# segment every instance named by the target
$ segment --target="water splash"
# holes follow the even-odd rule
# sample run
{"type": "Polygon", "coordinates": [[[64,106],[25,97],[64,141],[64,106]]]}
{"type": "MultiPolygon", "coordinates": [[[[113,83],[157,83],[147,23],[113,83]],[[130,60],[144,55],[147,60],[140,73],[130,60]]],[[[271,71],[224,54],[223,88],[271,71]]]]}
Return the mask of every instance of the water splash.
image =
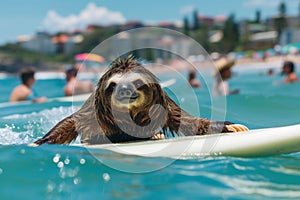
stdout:
{"type": "Polygon", "coordinates": [[[50,109],[46,109],[39,112],[35,112],[28,114],[16,114],[4,117],[0,119],[1,124],[4,124],[4,128],[0,126],[0,144],[5,145],[11,145],[26,144],[31,143],[38,138],[43,136],[52,127],[62,119],[73,113],[79,107],[74,107],[59,107],[50,109]]]}

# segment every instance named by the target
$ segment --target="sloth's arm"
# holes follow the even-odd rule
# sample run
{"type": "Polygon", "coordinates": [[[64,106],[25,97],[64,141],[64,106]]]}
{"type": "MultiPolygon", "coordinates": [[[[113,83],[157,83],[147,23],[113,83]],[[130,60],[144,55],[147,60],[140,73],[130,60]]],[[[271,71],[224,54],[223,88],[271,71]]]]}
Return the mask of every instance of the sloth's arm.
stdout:
{"type": "Polygon", "coordinates": [[[241,132],[250,130],[245,126],[240,124],[235,124],[227,121],[225,122],[211,121],[210,124],[210,128],[208,132],[209,133],[214,133],[218,132],[221,128],[222,126],[222,130],[221,133],[228,132],[241,132]]]}
{"type": "Polygon", "coordinates": [[[167,122],[167,126],[170,130],[171,132],[176,133],[181,133],[187,136],[192,135],[199,135],[212,134],[228,132],[237,132],[248,131],[248,129],[245,125],[234,124],[230,122],[225,121],[213,121],[208,119],[195,117],[190,115],[190,114],[183,110],[170,98],[166,95],[167,100],[168,104],[168,113],[169,118],[167,122]]]}
{"type": "Polygon", "coordinates": [[[213,121],[206,119],[202,118],[198,118],[187,115],[183,115],[181,119],[180,128],[180,132],[186,135],[199,135],[212,134],[230,132],[237,132],[248,131],[248,129],[246,126],[238,124],[234,124],[230,122],[224,121],[226,122],[217,121],[213,121]]]}
{"type": "Polygon", "coordinates": [[[31,146],[37,146],[45,143],[52,144],[68,144],[75,140],[78,135],[78,132],[76,131],[75,120],[73,116],[72,115],[64,119],[57,124],[42,138],[34,142],[31,146]]]}

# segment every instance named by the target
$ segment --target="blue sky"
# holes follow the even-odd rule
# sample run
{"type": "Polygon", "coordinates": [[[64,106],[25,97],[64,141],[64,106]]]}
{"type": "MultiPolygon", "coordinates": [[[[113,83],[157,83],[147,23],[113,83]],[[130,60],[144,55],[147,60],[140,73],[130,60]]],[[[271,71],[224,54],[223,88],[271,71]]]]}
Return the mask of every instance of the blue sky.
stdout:
{"type": "Polygon", "coordinates": [[[45,30],[50,32],[54,32],[63,29],[83,28],[86,24],[91,23],[98,22],[103,25],[111,23],[120,23],[132,20],[140,20],[144,22],[174,21],[181,22],[185,15],[191,15],[192,10],[197,9],[199,14],[210,16],[227,16],[233,12],[238,20],[246,18],[254,19],[256,10],[260,9],[263,19],[278,14],[278,6],[281,1],[285,2],[287,6],[287,11],[289,15],[297,15],[298,13],[300,0],[206,0],[128,0],[53,0],[49,1],[39,0],[1,0],[0,13],[0,24],[1,30],[0,44],[15,41],[18,36],[23,35],[31,35],[40,30],[45,30]]]}

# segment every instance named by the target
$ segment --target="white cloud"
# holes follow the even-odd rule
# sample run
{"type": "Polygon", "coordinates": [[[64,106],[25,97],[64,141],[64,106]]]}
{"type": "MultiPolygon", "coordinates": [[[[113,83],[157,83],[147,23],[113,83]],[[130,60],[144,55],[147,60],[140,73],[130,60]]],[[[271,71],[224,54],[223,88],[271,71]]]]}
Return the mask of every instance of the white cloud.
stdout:
{"type": "Polygon", "coordinates": [[[245,6],[243,7],[253,7],[257,8],[270,7],[277,7],[279,5],[280,1],[281,0],[271,0],[273,1],[269,0],[247,0],[249,1],[245,1],[243,5],[245,6]]]}
{"type": "Polygon", "coordinates": [[[195,10],[196,9],[195,6],[191,5],[189,5],[182,7],[180,10],[180,14],[184,15],[189,14],[195,10]]]}
{"type": "Polygon", "coordinates": [[[126,20],[122,13],[114,11],[111,11],[104,7],[98,7],[93,3],[89,3],[86,8],[81,11],[77,16],[73,14],[65,17],[60,15],[56,11],[52,10],[48,11],[47,15],[43,21],[43,28],[48,31],[52,32],[63,31],[70,31],[76,29],[84,29],[87,25],[92,24],[104,25],[115,24],[121,24],[126,22],[126,20]]]}

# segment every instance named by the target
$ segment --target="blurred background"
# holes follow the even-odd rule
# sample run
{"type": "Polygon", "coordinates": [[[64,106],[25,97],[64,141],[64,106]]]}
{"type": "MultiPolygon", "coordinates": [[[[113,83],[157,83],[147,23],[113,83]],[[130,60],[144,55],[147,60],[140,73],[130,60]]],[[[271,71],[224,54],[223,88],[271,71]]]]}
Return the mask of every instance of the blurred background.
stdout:
{"type": "MultiPolygon", "coordinates": [[[[300,2],[296,0],[283,1],[279,0],[270,1],[264,0],[229,0],[225,5],[219,6],[220,2],[216,0],[209,1],[193,0],[173,2],[169,1],[157,2],[141,2],[134,0],[130,2],[92,1],[85,1],[76,2],[69,0],[62,4],[57,1],[43,3],[34,0],[30,0],[22,6],[17,0],[12,1],[3,1],[0,15],[2,19],[0,23],[2,31],[0,41],[0,72],[16,73],[24,66],[32,66],[40,70],[57,70],[62,69],[63,65],[76,62],[76,55],[91,52],[93,48],[109,37],[126,30],[151,26],[171,29],[182,33],[192,38],[200,44],[210,55],[229,54],[240,62],[275,60],[280,55],[292,55],[297,58],[300,47],[300,2]]],[[[192,45],[187,41],[171,35],[166,35],[159,40],[150,34],[141,34],[133,40],[136,45],[154,42],[165,48],[174,49],[180,47],[182,55],[190,57],[190,61],[203,61],[202,57],[190,51],[192,45]]],[[[173,58],[169,55],[156,53],[150,50],[141,55],[134,51],[137,56],[149,61],[161,60],[167,61],[173,58]]],[[[120,48],[125,45],[133,45],[131,34],[122,34],[114,42],[120,48]]],[[[103,61],[111,61],[110,57],[115,55],[116,48],[112,48],[103,61]]]]}

